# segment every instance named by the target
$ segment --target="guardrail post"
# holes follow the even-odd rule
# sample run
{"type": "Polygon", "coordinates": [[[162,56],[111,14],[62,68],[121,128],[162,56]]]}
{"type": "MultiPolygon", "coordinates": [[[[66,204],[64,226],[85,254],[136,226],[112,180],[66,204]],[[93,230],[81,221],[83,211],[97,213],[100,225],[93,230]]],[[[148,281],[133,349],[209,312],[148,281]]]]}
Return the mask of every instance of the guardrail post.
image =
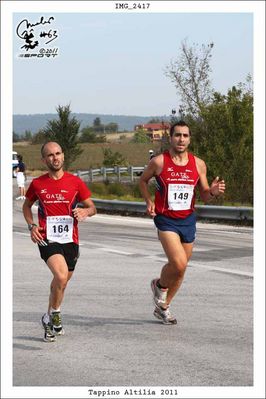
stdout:
{"type": "Polygon", "coordinates": [[[93,170],[92,167],[89,171],[90,182],[93,182],[93,170]]]}
{"type": "Polygon", "coordinates": [[[120,166],[117,166],[117,177],[119,183],[121,180],[121,175],[120,166]]]}
{"type": "Polygon", "coordinates": [[[107,176],[106,172],[106,168],[104,167],[101,168],[101,172],[103,175],[103,181],[106,181],[106,176],[107,176]]]}
{"type": "Polygon", "coordinates": [[[133,166],[131,166],[129,167],[130,175],[131,182],[134,182],[134,170],[133,166]]]}

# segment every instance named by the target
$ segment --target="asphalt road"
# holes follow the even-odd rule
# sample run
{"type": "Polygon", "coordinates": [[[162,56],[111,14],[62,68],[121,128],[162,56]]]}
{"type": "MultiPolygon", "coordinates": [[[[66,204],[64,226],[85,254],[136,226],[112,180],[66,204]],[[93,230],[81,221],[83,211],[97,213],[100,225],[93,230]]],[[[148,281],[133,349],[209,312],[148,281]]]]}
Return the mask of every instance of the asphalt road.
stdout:
{"type": "Polygon", "coordinates": [[[148,219],[105,215],[97,215],[80,224],[80,235],[81,253],[74,275],[67,288],[62,311],[66,334],[54,343],[42,342],[43,332],[39,322],[41,315],[46,311],[51,275],[45,263],[40,259],[37,247],[31,241],[21,211],[22,201],[15,201],[13,219],[14,228],[13,241],[13,334],[13,386],[82,386],[89,387],[112,386],[171,386],[175,387],[190,386],[233,386],[250,387],[253,383],[253,228],[198,223],[197,238],[193,256],[189,264],[183,285],[172,303],[172,311],[178,319],[177,326],[164,326],[154,317],[150,285],[150,280],[158,275],[165,259],[152,222],[148,219]]]}

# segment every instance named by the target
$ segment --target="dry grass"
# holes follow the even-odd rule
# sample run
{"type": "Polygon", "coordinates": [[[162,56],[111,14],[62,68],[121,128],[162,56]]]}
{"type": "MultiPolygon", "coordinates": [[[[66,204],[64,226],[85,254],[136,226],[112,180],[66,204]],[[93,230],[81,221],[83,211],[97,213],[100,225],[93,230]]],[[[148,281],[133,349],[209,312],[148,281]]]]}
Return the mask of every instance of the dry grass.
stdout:
{"type": "MultiPolygon", "coordinates": [[[[83,152],[70,167],[71,171],[80,170],[87,170],[90,168],[102,167],[103,157],[103,148],[111,148],[111,150],[115,152],[117,151],[123,155],[128,162],[129,165],[136,166],[142,166],[146,165],[149,159],[149,149],[153,149],[155,152],[159,150],[159,143],[137,144],[120,142],[122,143],[97,143],[93,144],[85,143],[80,144],[80,146],[83,150],[83,152]]],[[[31,145],[17,143],[13,145],[13,149],[23,156],[23,160],[26,165],[27,171],[31,171],[36,174],[36,172],[40,174],[45,170],[45,166],[42,163],[40,153],[41,144],[31,145]]]]}

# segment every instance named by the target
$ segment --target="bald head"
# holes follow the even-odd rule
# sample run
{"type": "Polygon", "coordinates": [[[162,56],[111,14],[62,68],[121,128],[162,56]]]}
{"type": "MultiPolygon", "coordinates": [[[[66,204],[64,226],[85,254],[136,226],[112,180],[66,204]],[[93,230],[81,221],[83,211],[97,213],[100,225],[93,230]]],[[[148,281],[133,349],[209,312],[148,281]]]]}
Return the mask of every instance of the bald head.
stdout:
{"type": "Polygon", "coordinates": [[[46,154],[50,152],[50,148],[55,148],[55,146],[61,151],[59,152],[63,152],[61,147],[57,142],[49,141],[51,142],[47,142],[42,145],[41,150],[41,154],[42,158],[45,158],[46,154]]]}
{"type": "Polygon", "coordinates": [[[52,142],[52,141],[44,144],[41,149],[42,159],[42,161],[46,166],[51,173],[57,173],[63,170],[64,156],[64,154],[61,147],[57,142],[52,142]]]}

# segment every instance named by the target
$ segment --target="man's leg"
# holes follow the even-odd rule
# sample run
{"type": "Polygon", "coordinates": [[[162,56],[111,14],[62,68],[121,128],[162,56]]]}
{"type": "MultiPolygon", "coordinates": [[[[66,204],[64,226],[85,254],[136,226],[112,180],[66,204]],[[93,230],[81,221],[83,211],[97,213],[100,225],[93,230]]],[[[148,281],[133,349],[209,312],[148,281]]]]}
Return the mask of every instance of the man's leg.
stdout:
{"type": "Polygon", "coordinates": [[[188,261],[192,253],[193,247],[193,243],[181,243],[180,237],[176,233],[169,231],[159,231],[159,238],[169,262],[162,268],[161,274],[159,282],[162,287],[168,288],[167,297],[166,307],[168,306],[175,295],[177,291],[180,287],[182,283],[186,269],[188,261]]]}
{"type": "Polygon", "coordinates": [[[73,272],[69,272],[65,259],[61,254],[56,254],[49,257],[47,261],[47,264],[54,276],[50,288],[50,293],[48,311],[49,312],[51,308],[55,309],[59,309],[64,297],[64,291],[67,285],[67,283],[72,276],[73,272]]]}

